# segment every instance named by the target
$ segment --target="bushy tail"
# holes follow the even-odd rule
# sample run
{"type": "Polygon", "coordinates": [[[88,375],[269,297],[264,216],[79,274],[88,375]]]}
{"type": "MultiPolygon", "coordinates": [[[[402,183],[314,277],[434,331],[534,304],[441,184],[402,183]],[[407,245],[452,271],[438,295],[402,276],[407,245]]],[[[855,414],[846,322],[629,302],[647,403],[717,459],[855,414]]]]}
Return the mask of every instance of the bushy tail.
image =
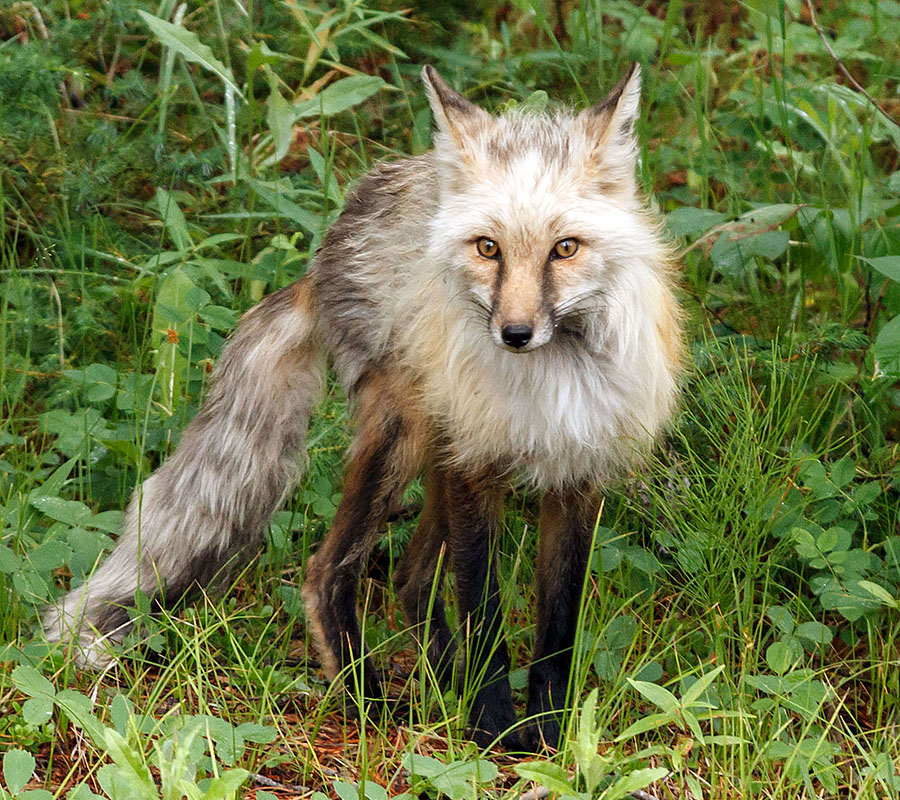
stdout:
{"type": "Polygon", "coordinates": [[[325,362],[318,340],[308,281],[302,280],[268,297],[244,316],[220,358],[204,405],[184,433],[176,452],[134,492],[127,511],[124,529],[113,552],[83,585],[71,591],[44,613],[44,627],[49,641],[71,640],[82,665],[100,667],[112,660],[104,641],[120,639],[128,626],[126,607],[132,605],[136,590],[176,600],[193,586],[206,584],[214,577],[242,563],[258,545],[269,518],[301,474],[306,462],[305,442],[309,417],[321,394],[325,362]]]}

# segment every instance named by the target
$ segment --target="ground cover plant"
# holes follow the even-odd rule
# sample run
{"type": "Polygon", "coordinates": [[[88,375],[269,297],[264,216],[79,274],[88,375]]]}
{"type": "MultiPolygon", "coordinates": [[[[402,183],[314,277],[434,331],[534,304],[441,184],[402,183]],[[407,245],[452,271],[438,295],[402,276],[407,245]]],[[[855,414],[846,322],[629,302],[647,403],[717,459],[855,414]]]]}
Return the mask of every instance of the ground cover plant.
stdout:
{"type": "MultiPolygon", "coordinates": [[[[24,800],[111,798],[492,797],[888,798],[900,796],[900,520],[898,448],[900,348],[899,4],[893,0],[830,2],[466,2],[409,6],[390,2],[51,0],[0,7],[0,663],[0,793],[24,800]],[[394,718],[369,719],[326,685],[307,643],[299,594],[305,556],[329,527],[339,495],[345,400],[331,387],[310,434],[311,473],[272,522],[266,547],[227,590],[154,616],[141,596],[122,660],[104,674],[80,673],[36,633],[39,608],[89,572],[112,544],[129,493],[173,448],[200,401],[213,363],[241,311],[302,273],[351,185],[376,159],[426,150],[431,123],[418,78],[421,63],[430,63],[485,107],[596,100],[632,59],[644,68],[640,178],[680,248],[692,362],[677,423],[648,469],[610,490],[599,518],[580,625],[569,732],[559,752],[528,756],[480,751],[465,738],[465,696],[441,695],[403,628],[387,576],[414,523],[401,517],[386,532],[361,596],[366,637],[408,708],[394,718]]],[[[516,491],[500,547],[508,641],[515,664],[525,666],[532,633],[533,498],[516,491]]]]}

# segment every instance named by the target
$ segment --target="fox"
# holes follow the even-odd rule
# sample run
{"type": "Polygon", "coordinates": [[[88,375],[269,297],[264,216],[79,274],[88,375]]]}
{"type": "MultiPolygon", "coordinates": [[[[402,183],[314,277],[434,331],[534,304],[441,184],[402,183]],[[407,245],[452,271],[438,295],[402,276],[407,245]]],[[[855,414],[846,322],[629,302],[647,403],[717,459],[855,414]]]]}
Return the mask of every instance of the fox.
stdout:
{"type": "Polygon", "coordinates": [[[442,686],[450,686],[460,652],[444,604],[444,572],[453,573],[459,626],[470,667],[481,678],[468,714],[471,730],[508,746],[555,747],[560,740],[581,599],[602,492],[615,480],[640,466],[674,416],[684,355],[672,248],[638,187],[636,121],[640,112],[641,70],[635,63],[600,103],[581,111],[538,112],[520,104],[494,116],[457,92],[429,65],[421,73],[435,123],[432,151],[377,165],[357,184],[301,279],[267,297],[243,316],[218,361],[205,400],[172,455],[134,491],[116,547],[90,577],[46,610],[42,623],[48,640],[65,644],[82,667],[102,668],[114,658],[109,646],[123,638],[136,591],[169,603],[248,562],[262,547],[269,517],[286,499],[308,465],[306,434],[330,365],[351,403],[354,428],[339,506],[325,539],[307,561],[302,593],[309,630],[325,673],[333,681],[359,668],[366,697],[383,696],[378,672],[364,648],[357,613],[358,586],[370,553],[410,483],[421,476],[426,492],[416,527],[392,578],[402,613],[442,686]],[[536,565],[536,629],[528,682],[527,725],[519,731],[509,680],[510,658],[503,638],[496,548],[506,495],[516,484],[541,494],[536,565]]]}

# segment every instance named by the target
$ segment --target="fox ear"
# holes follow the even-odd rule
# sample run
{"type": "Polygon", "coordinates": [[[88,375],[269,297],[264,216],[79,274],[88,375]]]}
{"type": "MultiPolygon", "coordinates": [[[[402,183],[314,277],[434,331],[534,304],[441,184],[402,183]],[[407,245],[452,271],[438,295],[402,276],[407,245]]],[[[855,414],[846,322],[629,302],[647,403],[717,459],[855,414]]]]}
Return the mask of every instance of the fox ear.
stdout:
{"type": "Polygon", "coordinates": [[[422,74],[431,108],[439,131],[449,137],[456,145],[461,147],[466,139],[471,137],[493,121],[490,114],[472,103],[452,88],[431,65],[425,65],[422,74]]]}
{"type": "Polygon", "coordinates": [[[629,166],[632,166],[637,149],[634,133],[634,125],[639,115],[641,84],[641,69],[638,63],[634,61],[629,70],[603,100],[598,104],[582,111],[577,118],[578,124],[582,126],[589,139],[595,143],[594,153],[598,155],[606,153],[606,160],[616,160],[627,159],[629,166]]]}

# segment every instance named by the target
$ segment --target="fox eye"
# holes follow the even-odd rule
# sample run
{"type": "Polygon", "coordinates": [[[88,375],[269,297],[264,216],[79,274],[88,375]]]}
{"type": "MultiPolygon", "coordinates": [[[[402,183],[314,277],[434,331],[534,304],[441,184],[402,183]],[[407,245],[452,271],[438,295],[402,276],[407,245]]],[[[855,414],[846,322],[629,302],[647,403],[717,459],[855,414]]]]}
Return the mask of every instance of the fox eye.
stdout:
{"type": "Polygon", "coordinates": [[[579,247],[578,239],[570,238],[561,240],[555,244],[551,255],[555,257],[564,259],[569,258],[575,254],[579,247]]]}
{"type": "Polygon", "coordinates": [[[476,248],[478,252],[482,257],[490,259],[497,259],[500,255],[500,249],[497,242],[487,237],[481,237],[476,242],[476,248]]]}

